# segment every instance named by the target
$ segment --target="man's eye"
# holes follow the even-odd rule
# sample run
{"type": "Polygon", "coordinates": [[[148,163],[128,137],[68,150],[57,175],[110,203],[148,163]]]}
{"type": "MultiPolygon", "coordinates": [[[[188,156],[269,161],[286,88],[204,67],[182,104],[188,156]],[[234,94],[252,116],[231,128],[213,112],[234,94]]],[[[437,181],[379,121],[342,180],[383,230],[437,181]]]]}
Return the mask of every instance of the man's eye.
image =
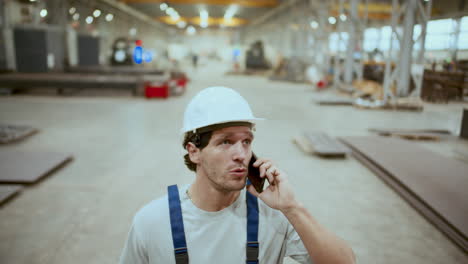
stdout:
{"type": "Polygon", "coordinates": [[[230,141],[229,140],[226,140],[222,141],[222,144],[230,144],[230,141]]]}
{"type": "Polygon", "coordinates": [[[244,140],[244,143],[247,144],[251,144],[251,140],[244,140]]]}

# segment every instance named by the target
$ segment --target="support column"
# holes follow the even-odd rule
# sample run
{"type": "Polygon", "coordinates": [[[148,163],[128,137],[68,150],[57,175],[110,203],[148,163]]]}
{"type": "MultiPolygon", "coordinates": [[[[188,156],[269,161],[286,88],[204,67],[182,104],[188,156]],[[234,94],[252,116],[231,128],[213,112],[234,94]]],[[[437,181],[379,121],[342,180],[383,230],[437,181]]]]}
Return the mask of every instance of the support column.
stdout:
{"type": "MultiPolygon", "coordinates": [[[[356,50],[357,45],[359,16],[358,11],[359,0],[350,0],[350,5],[349,16],[347,25],[348,39],[347,45],[345,66],[344,79],[345,84],[351,84],[354,78],[355,68],[355,63],[354,54],[356,50]]],[[[339,13],[338,19],[340,19],[339,16],[344,13],[339,13]]],[[[341,32],[338,33],[341,34],[341,32]]]]}
{"type": "MultiPolygon", "coordinates": [[[[342,65],[340,61],[341,59],[341,54],[340,47],[342,43],[342,32],[344,31],[343,27],[344,22],[339,19],[337,20],[337,24],[338,42],[337,44],[338,48],[334,57],[334,76],[333,83],[335,88],[339,88],[341,87],[343,82],[341,78],[343,73],[343,69],[344,65],[342,65]]],[[[340,14],[344,14],[344,0],[338,0],[338,13],[340,14]]]]}
{"type": "MultiPolygon", "coordinates": [[[[362,79],[363,71],[363,64],[362,47],[364,30],[367,24],[367,0],[365,1],[366,11],[362,14],[364,18],[361,18],[361,14],[359,12],[360,0],[350,0],[350,2],[346,24],[347,26],[346,31],[348,34],[348,39],[346,47],[346,57],[344,75],[344,81],[347,85],[351,85],[355,79],[360,80],[362,79]],[[361,58],[356,58],[355,54],[358,49],[361,53],[361,58]]],[[[341,16],[345,12],[340,12],[338,20],[341,20],[341,16]]]]}
{"type": "Polygon", "coordinates": [[[461,17],[454,19],[454,30],[452,36],[451,35],[450,52],[452,61],[456,61],[457,59],[458,47],[458,43],[460,32],[461,17]]]}
{"type": "Polygon", "coordinates": [[[432,4],[432,0],[427,1],[421,0],[393,0],[392,27],[392,36],[390,39],[390,48],[387,54],[387,57],[384,80],[384,89],[385,99],[408,96],[410,95],[410,81],[414,80],[416,88],[411,95],[419,97],[422,83],[423,63],[425,47],[424,49],[427,21],[429,21],[432,4]],[[413,28],[416,23],[421,24],[421,33],[417,40],[413,42],[413,28]],[[413,51],[415,42],[420,42],[420,48],[413,61],[413,51]],[[398,40],[400,48],[397,52],[393,44],[394,40],[398,40]],[[403,19],[403,25],[398,23],[403,19]],[[393,58],[397,58],[399,61],[393,61],[393,58]],[[393,91],[392,87],[396,87],[396,91],[393,91]]]}
{"type": "Polygon", "coordinates": [[[11,23],[11,17],[12,13],[11,10],[12,0],[6,0],[4,1],[0,1],[0,5],[2,6],[1,11],[2,20],[1,23],[1,31],[3,42],[3,47],[1,52],[4,52],[5,60],[5,69],[14,71],[17,67],[15,54],[15,50],[13,33],[13,29],[11,23]]]}
{"type": "Polygon", "coordinates": [[[415,23],[415,15],[417,0],[409,0],[406,5],[404,17],[403,32],[403,37],[400,42],[400,52],[399,61],[400,73],[398,78],[400,79],[397,86],[397,96],[404,96],[409,93],[410,79],[410,74],[412,61],[413,39],[413,30],[415,23]]]}
{"type": "Polygon", "coordinates": [[[329,12],[328,7],[328,3],[324,1],[318,2],[318,23],[319,25],[317,29],[317,37],[315,40],[316,46],[317,48],[315,54],[315,66],[319,69],[320,73],[325,76],[327,75],[330,63],[329,60],[329,35],[328,16],[329,12]]]}

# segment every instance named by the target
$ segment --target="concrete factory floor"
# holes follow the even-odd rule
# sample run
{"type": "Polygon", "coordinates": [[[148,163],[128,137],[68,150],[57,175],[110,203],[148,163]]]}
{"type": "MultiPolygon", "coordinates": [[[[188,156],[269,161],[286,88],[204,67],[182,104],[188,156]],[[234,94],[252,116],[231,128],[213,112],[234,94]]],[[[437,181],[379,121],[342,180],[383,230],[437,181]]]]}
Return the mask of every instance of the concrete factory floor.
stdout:
{"type": "MultiPolygon", "coordinates": [[[[195,93],[208,86],[223,85],[237,89],[250,103],[256,115],[269,119],[258,124],[253,148],[258,155],[271,158],[289,175],[299,198],[320,222],[350,243],[360,263],[410,263],[414,264],[443,263],[468,263],[467,256],[369,170],[351,157],[344,160],[328,160],[306,155],[291,142],[292,138],[304,131],[321,130],[334,136],[369,135],[368,127],[411,128],[433,128],[448,129],[458,135],[463,104],[452,103],[448,105],[427,104],[423,113],[361,110],[344,106],[317,106],[312,100],[328,96],[333,92],[317,93],[308,85],[269,81],[263,77],[222,75],[228,68],[209,63],[204,69],[190,70],[191,82],[185,95],[164,100],[149,100],[124,96],[99,97],[79,96],[22,96],[0,97],[0,123],[28,125],[41,129],[39,133],[20,143],[1,147],[7,150],[68,152],[74,155],[74,161],[36,185],[27,187],[21,194],[0,208],[0,264],[45,263],[93,263],[100,264],[117,262],[135,212],[149,201],[165,194],[167,185],[191,183],[195,176],[184,167],[180,131],[184,107],[195,93]]],[[[443,141],[422,144],[446,156],[456,157],[456,150],[468,151],[468,142],[443,141]]]]}

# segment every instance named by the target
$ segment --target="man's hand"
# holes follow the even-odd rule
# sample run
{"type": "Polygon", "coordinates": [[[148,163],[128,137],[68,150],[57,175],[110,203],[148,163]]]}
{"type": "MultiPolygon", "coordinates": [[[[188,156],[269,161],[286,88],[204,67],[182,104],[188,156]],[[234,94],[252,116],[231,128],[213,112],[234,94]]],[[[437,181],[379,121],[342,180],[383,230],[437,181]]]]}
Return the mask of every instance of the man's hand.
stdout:
{"type": "Polygon", "coordinates": [[[266,177],[270,185],[263,192],[259,194],[251,184],[248,187],[249,192],[262,200],[266,204],[270,207],[281,211],[284,213],[295,208],[299,206],[299,204],[296,200],[291,186],[288,180],[287,175],[276,167],[271,160],[259,158],[253,165],[254,167],[258,167],[260,171],[260,178],[265,178],[266,177]]]}
{"type": "Polygon", "coordinates": [[[248,185],[248,191],[259,198],[270,207],[281,211],[292,225],[300,237],[314,263],[321,264],[354,264],[356,259],[352,250],[347,243],[320,225],[304,206],[297,201],[294,194],[291,186],[285,173],[279,170],[270,160],[264,159],[258,159],[252,166],[259,167],[260,173],[260,177],[267,178],[270,184],[263,192],[259,194],[252,185],[248,185]]]}

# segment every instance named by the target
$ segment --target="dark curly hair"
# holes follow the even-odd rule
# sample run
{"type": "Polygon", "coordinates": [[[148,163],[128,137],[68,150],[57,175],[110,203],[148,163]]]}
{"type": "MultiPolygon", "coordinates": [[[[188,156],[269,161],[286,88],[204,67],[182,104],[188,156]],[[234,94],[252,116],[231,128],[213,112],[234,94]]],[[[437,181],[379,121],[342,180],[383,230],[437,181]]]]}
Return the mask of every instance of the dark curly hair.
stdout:
{"type": "MultiPolygon", "coordinates": [[[[209,131],[202,133],[195,133],[191,131],[190,131],[186,133],[185,134],[182,146],[185,150],[187,145],[190,142],[194,144],[195,146],[201,150],[207,146],[211,138],[212,134],[213,131],[209,131]]],[[[188,169],[195,172],[196,170],[197,165],[190,160],[189,154],[185,154],[184,157],[184,162],[188,169]]]]}

